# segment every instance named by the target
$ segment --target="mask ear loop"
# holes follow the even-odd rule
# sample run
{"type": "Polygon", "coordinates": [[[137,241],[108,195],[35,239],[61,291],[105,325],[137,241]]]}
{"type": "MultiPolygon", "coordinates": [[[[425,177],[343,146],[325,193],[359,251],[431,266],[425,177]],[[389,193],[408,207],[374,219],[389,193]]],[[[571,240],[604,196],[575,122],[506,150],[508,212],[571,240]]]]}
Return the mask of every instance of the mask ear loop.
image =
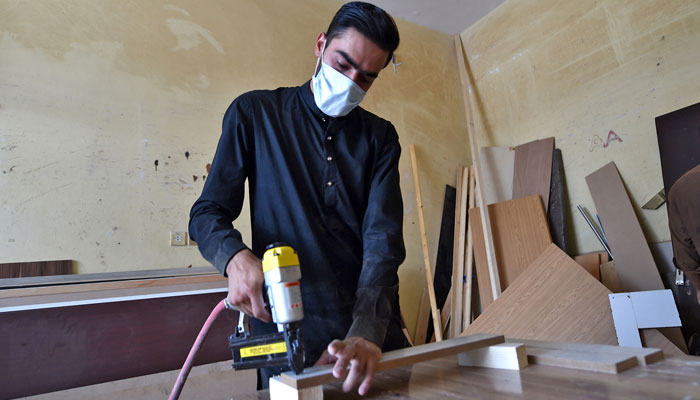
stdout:
{"type": "Polygon", "coordinates": [[[314,74],[314,77],[317,76],[320,71],[320,69],[323,57],[324,57],[325,49],[327,42],[327,38],[324,42],[322,49],[322,53],[321,57],[318,58],[317,61],[314,74]]]}

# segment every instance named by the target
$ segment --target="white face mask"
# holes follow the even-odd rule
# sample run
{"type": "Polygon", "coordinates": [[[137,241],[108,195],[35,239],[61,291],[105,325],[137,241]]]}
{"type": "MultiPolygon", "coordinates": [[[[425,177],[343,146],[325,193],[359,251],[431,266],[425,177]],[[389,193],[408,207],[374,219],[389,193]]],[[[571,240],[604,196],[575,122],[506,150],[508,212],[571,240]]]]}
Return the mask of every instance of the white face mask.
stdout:
{"type": "Polygon", "coordinates": [[[325,50],[325,42],[324,44],[321,57],[318,59],[314,75],[312,78],[313,92],[316,104],[323,113],[332,117],[338,117],[347,115],[353,109],[363,100],[366,92],[350,79],[327,64],[323,61],[323,57],[325,50]]]}

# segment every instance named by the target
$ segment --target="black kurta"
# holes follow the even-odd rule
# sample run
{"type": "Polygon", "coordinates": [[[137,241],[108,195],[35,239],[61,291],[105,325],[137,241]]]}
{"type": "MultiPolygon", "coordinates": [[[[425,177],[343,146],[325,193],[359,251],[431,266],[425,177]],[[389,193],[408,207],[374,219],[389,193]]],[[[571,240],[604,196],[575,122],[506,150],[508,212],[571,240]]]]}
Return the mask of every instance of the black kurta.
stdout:
{"type": "MultiPolygon", "coordinates": [[[[193,206],[190,215],[189,231],[204,257],[223,273],[229,260],[239,251],[247,247],[231,222],[239,216],[244,198],[244,183],[248,178],[252,236],[252,252],[260,258],[267,244],[285,241],[298,252],[302,271],[301,287],[305,314],[303,325],[308,363],[313,363],[332,339],[359,335],[386,349],[402,347],[405,342],[400,332],[397,268],[406,257],[402,232],[403,210],[398,167],[400,148],[397,134],[392,124],[359,107],[344,117],[332,118],[322,113],[316,105],[307,81],[300,87],[248,92],[235,99],[224,116],[222,134],[202,194],[193,206]]],[[[254,321],[254,334],[275,331],[274,325],[254,321]]]]}

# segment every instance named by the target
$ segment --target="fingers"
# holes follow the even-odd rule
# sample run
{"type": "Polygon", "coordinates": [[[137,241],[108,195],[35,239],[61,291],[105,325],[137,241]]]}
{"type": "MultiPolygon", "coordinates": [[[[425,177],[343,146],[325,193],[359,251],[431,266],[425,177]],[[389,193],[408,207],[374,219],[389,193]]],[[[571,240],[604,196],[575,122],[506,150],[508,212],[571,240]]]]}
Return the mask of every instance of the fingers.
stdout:
{"type": "Polygon", "coordinates": [[[346,374],[347,366],[354,357],[356,352],[356,346],[353,344],[347,344],[343,341],[335,340],[328,348],[330,354],[337,357],[333,370],[333,374],[335,378],[341,378],[346,374]]]}
{"type": "Polygon", "coordinates": [[[363,397],[369,390],[373,381],[374,373],[375,373],[376,363],[373,359],[369,359],[366,364],[365,371],[365,377],[362,382],[357,392],[363,397]]]}
{"type": "Polygon", "coordinates": [[[365,360],[356,359],[352,359],[350,363],[350,371],[342,386],[344,392],[348,392],[352,390],[356,386],[362,375],[365,360]]]}
{"type": "Polygon", "coordinates": [[[272,320],[271,315],[266,311],[262,295],[262,290],[260,286],[258,286],[257,289],[253,289],[253,294],[249,297],[253,313],[252,315],[261,320],[267,322],[271,322],[272,320]]]}

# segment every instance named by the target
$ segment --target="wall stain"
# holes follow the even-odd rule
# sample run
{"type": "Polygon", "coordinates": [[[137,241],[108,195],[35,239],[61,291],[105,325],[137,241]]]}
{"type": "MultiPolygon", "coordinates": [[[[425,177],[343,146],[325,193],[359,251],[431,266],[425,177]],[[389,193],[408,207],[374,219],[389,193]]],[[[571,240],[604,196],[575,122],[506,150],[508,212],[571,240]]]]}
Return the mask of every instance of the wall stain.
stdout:
{"type": "Polygon", "coordinates": [[[11,166],[8,170],[4,170],[3,173],[4,174],[13,172],[15,167],[17,166],[15,165],[11,166]]]}
{"type": "Polygon", "coordinates": [[[155,170],[157,173],[158,164],[159,166],[159,162],[157,159],[154,162],[155,170]]]}
{"type": "Polygon", "coordinates": [[[206,165],[206,169],[208,175],[210,173],[211,165],[212,164],[208,163],[206,165]]]}
{"type": "Polygon", "coordinates": [[[185,154],[184,152],[186,159],[189,159],[190,155],[189,151],[185,151],[185,154]]]}
{"type": "Polygon", "coordinates": [[[198,180],[198,176],[194,175],[192,177],[194,182],[196,182],[198,180]]]}

